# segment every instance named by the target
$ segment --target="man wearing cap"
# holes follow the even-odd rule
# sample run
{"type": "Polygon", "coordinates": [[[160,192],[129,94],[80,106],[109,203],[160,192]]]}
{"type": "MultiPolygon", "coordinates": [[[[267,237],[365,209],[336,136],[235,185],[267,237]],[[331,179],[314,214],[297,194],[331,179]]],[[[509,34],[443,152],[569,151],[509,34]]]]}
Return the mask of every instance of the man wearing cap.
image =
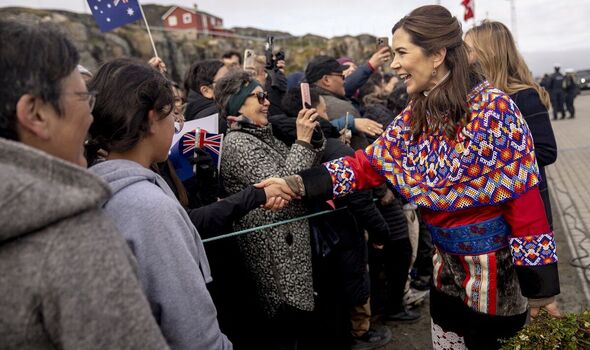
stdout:
{"type": "Polygon", "coordinates": [[[351,142],[351,146],[355,149],[367,147],[368,142],[363,132],[373,134],[382,132],[380,125],[370,126],[363,128],[358,128],[362,132],[357,132],[358,120],[364,120],[361,116],[359,112],[345,95],[345,78],[343,73],[349,66],[339,64],[335,58],[327,56],[317,56],[310,61],[305,72],[305,80],[311,85],[315,85],[326,104],[326,112],[331,122],[337,124],[338,129],[347,128],[353,132],[351,142]]]}
{"type": "Polygon", "coordinates": [[[558,120],[558,113],[562,114],[561,120],[565,118],[564,103],[564,92],[563,88],[564,78],[560,71],[560,65],[555,63],[554,67],[555,71],[550,77],[549,89],[551,100],[552,107],[553,111],[553,120],[558,120]]]}

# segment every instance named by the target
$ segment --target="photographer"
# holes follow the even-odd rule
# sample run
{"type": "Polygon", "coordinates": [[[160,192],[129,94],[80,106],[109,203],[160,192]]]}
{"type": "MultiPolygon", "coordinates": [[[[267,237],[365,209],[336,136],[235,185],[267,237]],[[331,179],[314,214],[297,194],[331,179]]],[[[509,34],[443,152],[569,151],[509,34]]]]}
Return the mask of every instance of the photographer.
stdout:
{"type": "Polygon", "coordinates": [[[274,44],[274,39],[271,35],[267,40],[265,51],[266,64],[265,68],[266,74],[266,80],[264,83],[265,89],[268,93],[268,99],[271,104],[269,108],[269,115],[283,114],[284,112],[281,107],[281,102],[287,90],[287,79],[284,73],[285,63],[285,55],[283,51],[279,51],[275,54],[273,54],[274,44]]]}

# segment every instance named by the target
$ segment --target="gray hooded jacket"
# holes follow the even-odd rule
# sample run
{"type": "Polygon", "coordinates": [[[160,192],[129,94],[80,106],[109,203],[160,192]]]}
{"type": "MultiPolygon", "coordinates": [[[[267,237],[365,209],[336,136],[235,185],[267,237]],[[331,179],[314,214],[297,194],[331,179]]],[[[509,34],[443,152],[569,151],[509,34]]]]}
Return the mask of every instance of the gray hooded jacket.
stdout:
{"type": "Polygon", "coordinates": [[[139,267],[139,276],[151,306],[153,314],[170,346],[175,349],[231,349],[232,345],[219,328],[216,310],[206,286],[207,282],[211,281],[209,266],[200,236],[164,179],[152,171],[143,167],[139,164],[128,160],[113,160],[100,163],[89,169],[109,184],[114,196],[103,206],[127,242],[137,259],[139,267]]]}
{"type": "Polygon", "coordinates": [[[167,349],[166,343],[150,311],[149,306],[134,271],[135,260],[121,236],[99,207],[110,195],[107,185],[85,170],[20,143],[0,139],[0,349],[167,349]]]}

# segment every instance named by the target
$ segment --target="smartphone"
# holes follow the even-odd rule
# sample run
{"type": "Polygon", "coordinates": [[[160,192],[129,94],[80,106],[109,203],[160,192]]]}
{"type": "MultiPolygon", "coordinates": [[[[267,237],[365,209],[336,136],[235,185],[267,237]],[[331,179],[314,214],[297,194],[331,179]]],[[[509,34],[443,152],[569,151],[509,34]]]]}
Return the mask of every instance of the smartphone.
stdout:
{"type": "Polygon", "coordinates": [[[308,109],[311,108],[311,103],[310,88],[308,83],[303,83],[303,81],[300,85],[302,100],[302,105],[304,109],[308,109]]]}
{"type": "Polygon", "coordinates": [[[378,37],[376,40],[376,46],[377,50],[379,50],[384,47],[389,47],[388,38],[389,37],[378,37]]]}
{"type": "Polygon", "coordinates": [[[250,49],[246,49],[244,52],[244,58],[243,69],[246,70],[250,70],[254,69],[255,59],[255,53],[254,51],[250,49]]]}

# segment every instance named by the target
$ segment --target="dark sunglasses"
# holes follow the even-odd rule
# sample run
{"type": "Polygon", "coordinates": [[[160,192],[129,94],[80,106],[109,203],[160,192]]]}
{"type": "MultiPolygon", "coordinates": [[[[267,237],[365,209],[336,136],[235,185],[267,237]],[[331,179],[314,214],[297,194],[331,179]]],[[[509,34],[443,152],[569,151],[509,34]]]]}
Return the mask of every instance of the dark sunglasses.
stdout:
{"type": "Polygon", "coordinates": [[[266,91],[262,91],[257,93],[252,93],[247,96],[255,96],[260,104],[263,105],[268,96],[268,94],[266,91]]]}
{"type": "Polygon", "coordinates": [[[345,79],[345,75],[341,73],[330,73],[332,74],[327,74],[331,76],[336,76],[340,77],[344,80],[345,79]]]}

